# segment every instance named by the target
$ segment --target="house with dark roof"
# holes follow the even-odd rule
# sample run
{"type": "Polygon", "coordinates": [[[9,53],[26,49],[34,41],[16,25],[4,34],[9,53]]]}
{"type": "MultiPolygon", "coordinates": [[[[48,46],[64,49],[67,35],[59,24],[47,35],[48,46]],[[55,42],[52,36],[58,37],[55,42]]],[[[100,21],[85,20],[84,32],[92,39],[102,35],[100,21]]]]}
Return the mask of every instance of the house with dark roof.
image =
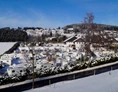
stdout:
{"type": "Polygon", "coordinates": [[[75,46],[80,48],[85,46],[85,39],[83,38],[78,38],[76,39],[72,42],[76,45],[75,46]]]}
{"type": "Polygon", "coordinates": [[[77,39],[77,36],[75,35],[65,40],[64,43],[69,46],[70,45],[72,45],[74,40],[77,39]]]}

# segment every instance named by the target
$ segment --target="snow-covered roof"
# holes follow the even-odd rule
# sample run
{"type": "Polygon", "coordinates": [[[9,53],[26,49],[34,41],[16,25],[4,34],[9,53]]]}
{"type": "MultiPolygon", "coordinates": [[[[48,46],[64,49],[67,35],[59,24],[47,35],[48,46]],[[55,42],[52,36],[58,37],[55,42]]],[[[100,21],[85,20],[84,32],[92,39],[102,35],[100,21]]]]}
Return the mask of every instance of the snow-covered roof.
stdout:
{"type": "Polygon", "coordinates": [[[78,38],[73,41],[74,42],[85,42],[84,39],[80,38],[78,38]]]}
{"type": "Polygon", "coordinates": [[[116,38],[114,39],[118,41],[118,38],[116,38]]]}
{"type": "Polygon", "coordinates": [[[74,35],[75,36],[72,36],[64,41],[65,42],[72,40],[71,42],[72,42],[76,39],[78,38],[74,35]]]}
{"type": "Polygon", "coordinates": [[[75,30],[73,28],[69,28],[66,30],[75,30]]]}

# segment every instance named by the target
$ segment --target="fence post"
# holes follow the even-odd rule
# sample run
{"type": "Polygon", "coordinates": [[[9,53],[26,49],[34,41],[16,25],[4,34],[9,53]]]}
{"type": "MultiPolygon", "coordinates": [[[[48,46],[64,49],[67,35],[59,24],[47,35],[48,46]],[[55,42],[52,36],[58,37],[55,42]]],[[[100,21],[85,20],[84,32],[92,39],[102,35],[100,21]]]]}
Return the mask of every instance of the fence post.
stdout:
{"type": "Polygon", "coordinates": [[[49,86],[51,84],[51,80],[49,78],[49,86]]]}
{"type": "Polygon", "coordinates": [[[94,76],[96,74],[96,70],[94,68],[94,76]]]}
{"type": "Polygon", "coordinates": [[[75,79],[75,73],[73,76],[73,79],[75,79]]]}
{"type": "Polygon", "coordinates": [[[112,65],[111,67],[111,72],[112,70],[112,65]]]}

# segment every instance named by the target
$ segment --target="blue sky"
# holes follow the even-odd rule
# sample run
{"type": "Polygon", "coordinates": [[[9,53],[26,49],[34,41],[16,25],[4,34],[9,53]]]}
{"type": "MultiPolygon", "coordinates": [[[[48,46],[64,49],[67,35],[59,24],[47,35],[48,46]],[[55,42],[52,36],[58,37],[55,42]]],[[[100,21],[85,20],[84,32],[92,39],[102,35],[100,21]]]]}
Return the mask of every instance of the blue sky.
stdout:
{"type": "Polygon", "coordinates": [[[81,22],[86,15],[87,12],[91,12],[94,14],[95,18],[94,22],[99,23],[105,24],[118,25],[118,0],[0,0],[0,27],[7,27],[5,26],[14,27],[27,27],[25,26],[31,27],[35,27],[52,28],[56,28],[59,26],[63,27],[64,26],[68,24],[79,23],[81,22]]]}

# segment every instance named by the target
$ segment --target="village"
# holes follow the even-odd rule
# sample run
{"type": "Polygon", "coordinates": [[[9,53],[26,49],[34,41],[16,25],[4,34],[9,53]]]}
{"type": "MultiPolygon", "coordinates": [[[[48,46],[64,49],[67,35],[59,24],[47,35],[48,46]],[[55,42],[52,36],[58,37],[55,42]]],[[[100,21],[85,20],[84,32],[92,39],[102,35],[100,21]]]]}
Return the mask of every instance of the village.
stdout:
{"type": "MultiPolygon", "coordinates": [[[[86,33],[81,33],[81,32],[76,34],[73,32],[73,28],[68,28],[69,33],[64,33],[63,29],[58,29],[58,34],[63,35],[67,37],[63,42],[59,43],[53,43],[49,41],[48,43],[42,42],[20,42],[20,46],[12,53],[8,54],[2,54],[0,57],[0,78],[10,77],[11,79],[15,79],[20,76],[20,77],[25,76],[31,76],[34,72],[36,76],[34,77],[46,76],[60,73],[69,72],[76,70],[78,70],[88,68],[99,65],[107,63],[114,62],[118,60],[118,54],[117,50],[118,38],[117,31],[110,31],[106,30],[103,32],[99,33],[95,31],[93,35],[90,37],[87,36],[89,35],[85,32],[86,33]],[[92,36],[96,36],[95,37],[94,39],[91,39],[92,36]],[[111,46],[115,48],[111,48],[108,46],[111,46]],[[100,40],[102,41],[99,42],[99,39],[100,40]],[[110,40],[110,44],[109,41],[106,40],[110,40]],[[104,34],[108,33],[107,34],[107,35],[104,34]],[[107,38],[110,37],[109,39],[107,38]],[[100,42],[102,42],[103,40],[103,43],[100,42]]],[[[40,29],[41,30],[35,29],[41,32],[47,32],[47,31],[40,29]]],[[[47,40],[53,40],[51,39],[55,37],[48,37],[47,40]]],[[[28,31],[29,33],[31,35],[31,31],[28,31]]],[[[31,30],[35,32],[37,31],[31,30]]]]}
{"type": "Polygon", "coordinates": [[[16,92],[61,92],[118,92],[118,38],[118,0],[1,0],[0,3],[0,50],[0,92],[7,92],[11,91],[16,92]]]}

